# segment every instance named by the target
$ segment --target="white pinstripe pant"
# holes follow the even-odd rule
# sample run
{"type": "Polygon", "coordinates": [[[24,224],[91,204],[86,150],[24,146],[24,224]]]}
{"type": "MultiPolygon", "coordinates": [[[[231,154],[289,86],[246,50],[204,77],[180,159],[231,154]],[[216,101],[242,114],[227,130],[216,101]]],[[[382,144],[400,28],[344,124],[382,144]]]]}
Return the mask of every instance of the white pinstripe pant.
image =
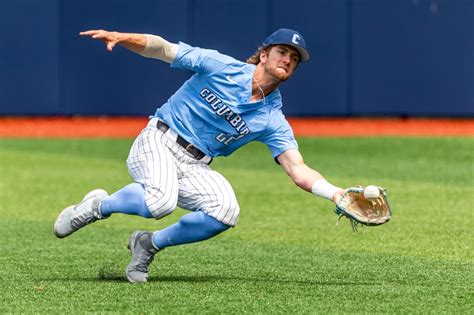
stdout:
{"type": "Polygon", "coordinates": [[[191,211],[200,210],[229,226],[236,226],[240,210],[234,191],[228,181],[220,174],[210,168],[207,164],[192,157],[185,149],[175,142],[176,135],[170,128],[166,133],[156,128],[157,119],[153,118],[142,131],[133,144],[127,162],[129,173],[134,180],[144,186],[145,192],[145,200],[149,210],[155,218],[159,219],[171,213],[177,206],[191,211]]]}

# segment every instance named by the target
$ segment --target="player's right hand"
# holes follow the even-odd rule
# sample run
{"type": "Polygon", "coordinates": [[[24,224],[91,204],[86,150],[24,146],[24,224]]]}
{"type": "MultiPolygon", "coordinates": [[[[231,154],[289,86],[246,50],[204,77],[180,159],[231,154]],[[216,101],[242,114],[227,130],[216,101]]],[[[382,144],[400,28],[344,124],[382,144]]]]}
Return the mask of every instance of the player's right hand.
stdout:
{"type": "Polygon", "coordinates": [[[98,39],[103,41],[108,51],[112,51],[112,50],[116,44],[120,42],[120,33],[116,32],[112,32],[104,30],[88,30],[90,31],[85,31],[78,33],[82,36],[86,36],[90,37],[94,39],[98,39]]]}

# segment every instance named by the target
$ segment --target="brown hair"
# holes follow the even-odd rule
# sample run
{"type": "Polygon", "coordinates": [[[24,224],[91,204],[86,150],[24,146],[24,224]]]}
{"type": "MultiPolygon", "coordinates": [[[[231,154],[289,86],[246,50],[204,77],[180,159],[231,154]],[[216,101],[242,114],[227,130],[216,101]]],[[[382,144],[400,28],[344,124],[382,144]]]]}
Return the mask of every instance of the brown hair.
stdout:
{"type": "Polygon", "coordinates": [[[247,63],[257,65],[260,61],[260,55],[262,51],[266,51],[268,55],[268,53],[270,50],[274,45],[269,45],[271,46],[262,46],[258,47],[257,51],[251,56],[246,60],[247,63]]]}

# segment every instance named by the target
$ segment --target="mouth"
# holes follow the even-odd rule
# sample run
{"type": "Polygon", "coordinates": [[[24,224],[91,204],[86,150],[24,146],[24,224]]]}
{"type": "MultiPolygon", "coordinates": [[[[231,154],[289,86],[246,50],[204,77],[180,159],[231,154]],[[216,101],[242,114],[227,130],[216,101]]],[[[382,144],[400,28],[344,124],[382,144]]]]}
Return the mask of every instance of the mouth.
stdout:
{"type": "Polygon", "coordinates": [[[283,66],[281,66],[277,67],[283,70],[288,73],[289,71],[289,69],[288,68],[283,66]]]}

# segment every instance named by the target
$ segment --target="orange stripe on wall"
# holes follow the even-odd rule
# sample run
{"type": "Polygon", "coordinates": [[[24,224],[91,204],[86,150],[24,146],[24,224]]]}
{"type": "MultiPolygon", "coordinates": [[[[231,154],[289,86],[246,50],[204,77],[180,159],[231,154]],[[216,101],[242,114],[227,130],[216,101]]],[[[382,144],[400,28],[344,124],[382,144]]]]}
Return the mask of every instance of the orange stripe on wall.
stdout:
{"type": "MultiPolygon", "coordinates": [[[[407,119],[389,118],[288,118],[296,136],[474,136],[474,119],[425,119],[411,118],[407,119]]],[[[146,125],[148,118],[144,117],[52,117],[48,118],[42,117],[0,117],[0,137],[23,138],[29,137],[38,138],[44,137],[53,138],[131,138],[136,137],[142,128],[146,125]]]]}

